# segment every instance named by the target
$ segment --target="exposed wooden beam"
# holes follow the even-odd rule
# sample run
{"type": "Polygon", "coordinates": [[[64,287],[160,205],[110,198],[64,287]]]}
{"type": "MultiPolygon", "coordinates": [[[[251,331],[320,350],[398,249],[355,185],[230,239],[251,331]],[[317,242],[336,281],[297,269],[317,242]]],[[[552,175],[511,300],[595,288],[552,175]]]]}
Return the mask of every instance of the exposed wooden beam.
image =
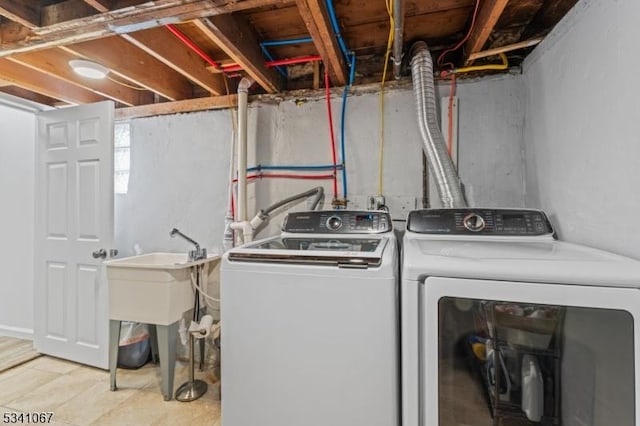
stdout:
{"type": "Polygon", "coordinates": [[[161,115],[208,110],[229,108],[237,105],[237,95],[228,95],[223,96],[209,97],[179,101],[162,103],[140,106],[125,108],[120,108],[115,110],[115,120],[122,120],[143,117],[161,115]]]}
{"type": "Polygon", "coordinates": [[[540,37],[536,38],[491,49],[486,50],[475,53],[469,56],[469,61],[473,61],[477,59],[496,55],[500,53],[504,53],[537,45],[544,39],[540,37]]]}
{"type": "Polygon", "coordinates": [[[14,85],[9,86],[0,86],[0,92],[41,104],[51,106],[55,106],[61,103],[59,100],[37,93],[31,91],[14,85]]]}
{"type": "Polygon", "coordinates": [[[63,2],[42,7],[41,16],[41,27],[46,27],[69,21],[76,19],[80,19],[97,14],[94,8],[84,2],[84,0],[67,0],[63,2]]]}
{"type": "Polygon", "coordinates": [[[31,33],[23,34],[16,34],[12,37],[4,36],[0,45],[0,57],[46,48],[62,46],[67,44],[101,38],[116,34],[123,34],[156,27],[168,24],[265,6],[289,5],[293,0],[155,0],[145,2],[136,6],[107,11],[86,17],[63,22],[45,27],[32,29],[31,33]]]}
{"type": "Polygon", "coordinates": [[[77,59],[77,56],[61,49],[50,49],[37,52],[24,53],[7,58],[12,61],[23,65],[51,76],[62,79],[77,86],[91,91],[97,94],[129,106],[140,105],[153,102],[153,97],[151,93],[147,91],[139,91],[116,83],[108,79],[97,80],[85,78],[78,75],[72,70],[68,64],[69,60],[73,59],[77,59]]]}
{"type": "Polygon", "coordinates": [[[282,88],[281,78],[275,70],[266,67],[265,58],[260,49],[258,36],[247,20],[241,15],[237,14],[223,15],[195,21],[196,26],[209,38],[221,48],[259,84],[269,93],[279,92],[282,88]]]}
{"type": "Polygon", "coordinates": [[[220,95],[225,94],[224,76],[220,74],[212,74],[206,69],[204,60],[192,51],[188,49],[175,37],[170,32],[164,28],[156,28],[123,35],[121,37],[138,47],[214,95],[220,95]]]}
{"type": "Polygon", "coordinates": [[[334,84],[345,85],[347,81],[347,71],[344,59],[335,34],[332,27],[326,5],[325,0],[296,0],[298,8],[303,20],[326,67],[328,67],[334,84]]]}
{"type": "Polygon", "coordinates": [[[23,25],[28,28],[33,29],[40,26],[40,19],[41,19],[39,2],[28,0],[0,0],[0,15],[4,16],[11,20],[23,25]]]}
{"type": "Polygon", "coordinates": [[[483,48],[506,6],[509,0],[485,0],[482,4],[478,12],[472,34],[470,35],[469,39],[465,45],[464,51],[465,63],[468,64],[472,62],[468,57],[472,54],[478,52],[483,48]]]}
{"type": "Polygon", "coordinates": [[[73,104],[80,104],[97,102],[105,100],[105,98],[94,93],[62,80],[52,77],[19,64],[4,58],[0,58],[0,79],[9,81],[22,88],[38,93],[73,104]]]}
{"type": "Polygon", "coordinates": [[[190,98],[193,93],[192,86],[188,80],[153,57],[120,37],[111,37],[100,40],[88,41],[63,47],[63,49],[78,55],[95,61],[109,68],[114,73],[119,76],[156,93],[170,100],[178,100],[190,98]]]}

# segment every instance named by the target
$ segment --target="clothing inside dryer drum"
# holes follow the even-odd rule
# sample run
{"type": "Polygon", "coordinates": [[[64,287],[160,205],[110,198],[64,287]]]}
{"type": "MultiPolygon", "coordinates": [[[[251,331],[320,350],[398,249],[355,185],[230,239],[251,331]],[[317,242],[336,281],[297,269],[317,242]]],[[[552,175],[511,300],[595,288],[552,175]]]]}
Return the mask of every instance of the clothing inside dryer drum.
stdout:
{"type": "Polygon", "coordinates": [[[526,303],[446,297],[439,300],[438,351],[439,426],[492,426],[496,417],[499,425],[534,425],[545,424],[605,426],[635,426],[634,353],[634,321],[631,313],[621,310],[543,305],[526,303]]]}

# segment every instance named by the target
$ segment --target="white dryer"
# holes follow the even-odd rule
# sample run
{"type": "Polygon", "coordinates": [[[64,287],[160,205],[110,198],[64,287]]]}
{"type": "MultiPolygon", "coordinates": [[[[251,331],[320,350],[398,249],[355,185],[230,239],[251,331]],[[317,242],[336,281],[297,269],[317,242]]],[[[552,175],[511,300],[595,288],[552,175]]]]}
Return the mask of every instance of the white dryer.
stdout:
{"type": "Polygon", "coordinates": [[[479,426],[516,424],[578,426],[640,426],[640,262],[599,250],[556,240],[552,227],[543,212],[535,210],[494,209],[441,209],[410,212],[403,242],[401,296],[402,426],[479,426]]]}
{"type": "Polygon", "coordinates": [[[232,249],[224,255],[221,269],[222,373],[222,422],[226,426],[399,426],[399,370],[398,253],[389,215],[384,212],[338,210],[288,213],[281,235],[232,249]]]}

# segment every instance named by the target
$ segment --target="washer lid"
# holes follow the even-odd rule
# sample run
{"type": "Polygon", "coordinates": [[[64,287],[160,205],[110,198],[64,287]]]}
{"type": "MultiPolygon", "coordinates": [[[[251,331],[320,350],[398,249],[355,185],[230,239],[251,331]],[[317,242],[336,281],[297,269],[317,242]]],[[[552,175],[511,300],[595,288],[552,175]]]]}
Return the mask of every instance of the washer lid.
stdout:
{"type": "Polygon", "coordinates": [[[265,262],[329,265],[343,267],[366,268],[370,266],[379,266],[382,261],[382,257],[385,247],[389,241],[389,237],[377,236],[367,236],[363,238],[355,238],[347,235],[339,236],[292,236],[281,235],[233,249],[229,252],[228,261],[265,262]]]}

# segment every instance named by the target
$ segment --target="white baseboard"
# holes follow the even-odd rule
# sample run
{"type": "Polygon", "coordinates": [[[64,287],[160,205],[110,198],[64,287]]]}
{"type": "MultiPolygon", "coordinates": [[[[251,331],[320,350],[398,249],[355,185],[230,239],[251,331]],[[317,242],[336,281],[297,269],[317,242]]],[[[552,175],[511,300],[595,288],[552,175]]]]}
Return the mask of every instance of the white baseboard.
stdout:
{"type": "Polygon", "coordinates": [[[34,333],[33,329],[29,329],[25,328],[0,325],[0,336],[5,336],[23,339],[28,340],[34,340],[34,333]]]}

